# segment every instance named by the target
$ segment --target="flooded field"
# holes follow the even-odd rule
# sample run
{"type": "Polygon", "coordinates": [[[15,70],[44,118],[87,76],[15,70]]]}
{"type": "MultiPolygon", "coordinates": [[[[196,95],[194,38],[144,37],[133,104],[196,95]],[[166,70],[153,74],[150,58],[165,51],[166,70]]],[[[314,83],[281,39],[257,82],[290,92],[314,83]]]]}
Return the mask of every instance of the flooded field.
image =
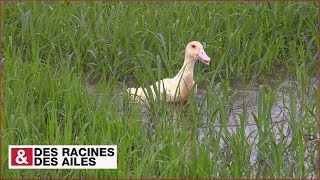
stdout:
{"type": "MultiPolygon", "coordinates": [[[[290,128],[290,123],[304,123],[302,108],[313,105],[312,109],[314,114],[314,125],[316,128],[316,115],[317,111],[314,102],[315,92],[318,82],[318,78],[309,78],[307,81],[308,86],[304,90],[296,81],[275,79],[264,82],[259,82],[252,83],[244,88],[240,83],[231,83],[228,90],[228,102],[226,105],[226,119],[221,118],[221,114],[217,113],[215,117],[208,117],[208,111],[212,110],[204,99],[208,95],[207,89],[199,85],[197,93],[194,97],[197,104],[200,120],[197,124],[198,138],[197,147],[200,147],[204,138],[209,139],[214,131],[217,135],[223,126],[226,126],[227,131],[221,131],[222,136],[232,136],[243,127],[246,139],[252,146],[249,162],[255,167],[255,172],[259,171],[258,164],[257,146],[259,143],[259,127],[268,128],[273,132],[273,136],[275,143],[284,142],[289,145],[291,142],[294,130],[290,128]],[[259,88],[261,83],[272,91],[272,96],[269,97],[269,104],[264,104],[265,107],[259,107],[261,99],[259,99],[259,88]],[[256,125],[260,123],[259,119],[261,115],[268,119],[269,125],[256,125]],[[265,113],[270,107],[270,113],[265,113]],[[291,122],[292,119],[296,119],[296,122],[291,122]],[[301,95],[301,91],[306,94],[301,95]]],[[[307,168],[312,164],[316,165],[314,154],[317,146],[316,134],[310,132],[310,134],[303,134],[303,139],[313,141],[305,150],[305,167],[307,168]]],[[[150,117],[148,104],[132,102],[131,105],[140,107],[141,123],[144,124],[151,134],[155,132],[154,126],[150,117]]],[[[179,124],[180,117],[185,116],[185,112],[180,109],[185,104],[170,103],[167,107],[172,116],[170,119],[179,124]]],[[[229,148],[226,141],[220,140],[219,146],[222,151],[229,148]]],[[[126,89],[119,84],[119,97],[121,101],[126,94],[120,89],[126,89]]],[[[95,92],[95,86],[89,86],[90,91],[95,92]]],[[[312,174],[308,174],[308,177],[315,177],[316,173],[312,174]]],[[[119,114],[122,114],[122,107],[119,107],[119,114]]],[[[217,89],[219,89],[219,84],[217,84],[217,89]]],[[[156,135],[150,135],[154,138],[156,135]]],[[[220,96],[224,96],[222,93],[220,96]]]]}
{"type": "MultiPolygon", "coordinates": [[[[281,128],[284,134],[288,132],[286,120],[290,114],[290,107],[292,103],[296,108],[296,112],[295,116],[298,118],[301,117],[301,105],[302,101],[311,101],[314,96],[313,88],[317,88],[317,83],[318,83],[316,78],[309,79],[310,84],[310,88],[306,89],[306,95],[300,97],[295,89],[299,86],[294,82],[286,80],[282,82],[279,80],[273,80],[269,85],[274,86],[270,88],[276,90],[276,98],[274,99],[274,103],[272,107],[270,116],[271,122],[275,124],[275,128],[277,129],[281,128]],[[276,89],[279,87],[275,87],[276,84],[283,87],[277,90],[276,89]],[[295,102],[291,102],[292,99],[295,102]]],[[[252,84],[250,88],[241,89],[240,84],[231,84],[233,85],[229,88],[229,92],[232,96],[230,105],[228,108],[229,110],[227,114],[227,125],[229,128],[230,132],[234,132],[236,126],[240,125],[240,120],[239,115],[247,114],[246,121],[246,135],[254,136],[254,132],[258,130],[257,129],[253,114],[258,115],[259,111],[258,106],[258,98],[259,84],[252,84]],[[245,107],[246,112],[243,111],[245,107]]],[[[200,103],[202,98],[206,93],[206,89],[198,89],[198,92],[196,96],[196,100],[200,103]]],[[[202,120],[206,122],[208,119],[205,115],[202,120]]],[[[216,125],[218,127],[220,123],[218,121],[216,125]]]]}
{"type": "MultiPolygon", "coordinates": [[[[280,80],[273,80],[270,84],[272,89],[276,90],[274,102],[271,108],[271,115],[268,117],[270,122],[276,143],[279,143],[280,140],[290,144],[293,131],[290,127],[290,120],[289,116],[294,116],[298,123],[303,123],[302,107],[302,106],[311,102],[315,97],[314,92],[314,88],[317,88],[318,79],[314,78],[309,79],[310,87],[304,91],[307,93],[303,96],[299,96],[296,90],[300,86],[295,82],[287,80],[281,82],[280,80]],[[282,88],[277,89],[276,85],[281,85],[282,88]],[[296,110],[295,112],[291,111],[293,106],[296,110]]],[[[226,124],[228,131],[232,136],[237,131],[241,125],[240,116],[245,116],[245,135],[249,142],[256,145],[259,140],[257,122],[259,119],[259,112],[258,103],[259,84],[254,84],[249,88],[241,89],[240,85],[234,84],[229,88],[229,93],[233,95],[227,115],[227,124],[226,124]]],[[[208,123],[208,117],[204,116],[203,119],[204,123],[200,130],[199,137],[200,142],[205,137],[206,133],[213,129],[207,127],[213,126],[212,123],[208,123]]],[[[314,151],[317,144],[316,140],[310,147],[305,150],[305,155],[308,162],[305,162],[305,167],[315,163],[313,158],[308,158],[310,152],[314,151]]],[[[250,163],[255,164],[257,160],[257,149],[252,149],[250,157],[250,163]]],[[[201,103],[201,98],[206,94],[206,90],[200,89],[196,97],[197,101],[201,103]]],[[[215,123],[213,128],[216,132],[220,131],[221,121],[217,120],[215,123]]],[[[304,138],[317,140],[316,134],[303,134],[304,138]]],[[[220,140],[220,148],[226,148],[226,142],[220,140]]],[[[314,125],[317,126],[315,117],[314,125]]],[[[314,113],[316,113],[316,107],[314,107],[314,113]]],[[[263,111],[268,109],[259,109],[263,111]]],[[[317,174],[309,175],[311,177],[317,174]]]]}
{"type": "Polygon", "coordinates": [[[78,179],[109,178],[130,179],[151,178],[189,178],[193,179],[214,178],[256,179],[273,178],[317,178],[318,173],[318,103],[317,78],[319,49],[319,2],[207,2],[97,2],[75,3],[63,2],[55,3],[31,2],[3,3],[2,60],[2,128],[1,175],[4,179],[59,178],[78,179]],[[112,170],[98,169],[43,170],[9,169],[9,148],[11,144],[22,145],[117,145],[117,169],[112,170]],[[191,93],[187,102],[179,104],[156,100],[141,104],[131,101],[126,88],[149,85],[160,79],[174,77],[185,62],[192,65],[195,59],[202,61],[184,69],[194,73],[192,79],[199,85],[197,93],[191,93]],[[190,53],[188,44],[192,41],[199,41],[190,45],[198,50],[197,54],[190,53]]]}

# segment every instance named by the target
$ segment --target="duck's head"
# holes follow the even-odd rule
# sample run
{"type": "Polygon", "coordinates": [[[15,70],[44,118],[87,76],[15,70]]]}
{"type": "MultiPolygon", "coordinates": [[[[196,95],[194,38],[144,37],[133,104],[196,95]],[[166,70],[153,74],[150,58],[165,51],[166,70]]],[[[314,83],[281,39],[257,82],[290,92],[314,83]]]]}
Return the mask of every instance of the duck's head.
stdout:
{"type": "Polygon", "coordinates": [[[201,43],[197,41],[192,41],[187,45],[185,53],[186,53],[185,55],[187,59],[194,61],[200,60],[201,61],[207,65],[209,65],[211,59],[209,58],[205,52],[201,43]]]}

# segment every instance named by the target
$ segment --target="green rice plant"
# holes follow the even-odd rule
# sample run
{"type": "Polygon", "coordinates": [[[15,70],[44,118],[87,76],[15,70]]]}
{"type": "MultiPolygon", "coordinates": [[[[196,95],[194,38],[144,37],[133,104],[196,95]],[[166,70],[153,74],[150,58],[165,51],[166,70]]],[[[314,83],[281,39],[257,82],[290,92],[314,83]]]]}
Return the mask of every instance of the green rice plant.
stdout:
{"type": "Polygon", "coordinates": [[[2,142],[1,157],[3,161],[1,169],[3,178],[291,178],[316,178],[318,174],[317,161],[317,142],[318,92],[315,85],[309,80],[315,77],[318,52],[318,33],[317,29],[318,3],[313,2],[94,2],[5,2],[2,6],[2,52],[3,56],[2,87],[2,142]],[[8,148],[10,144],[75,145],[93,145],[118,144],[118,168],[114,170],[8,170],[8,148]],[[190,40],[199,40],[212,60],[209,66],[197,63],[194,70],[194,79],[198,86],[198,94],[191,93],[186,104],[166,104],[157,92],[155,99],[148,97],[145,105],[132,102],[125,89],[129,87],[147,87],[146,92],[151,93],[149,86],[161,79],[174,76],[182,66],[185,46],[190,40]],[[273,117],[280,96],[281,110],[286,113],[279,122],[273,117]],[[240,111],[231,116],[238,101],[242,102],[240,111]],[[256,99],[253,111],[247,101],[251,98],[256,99]],[[248,90],[254,91],[254,95],[245,95],[248,90]],[[248,133],[248,125],[256,128],[248,133]],[[281,81],[272,82],[279,77],[281,81]]]}

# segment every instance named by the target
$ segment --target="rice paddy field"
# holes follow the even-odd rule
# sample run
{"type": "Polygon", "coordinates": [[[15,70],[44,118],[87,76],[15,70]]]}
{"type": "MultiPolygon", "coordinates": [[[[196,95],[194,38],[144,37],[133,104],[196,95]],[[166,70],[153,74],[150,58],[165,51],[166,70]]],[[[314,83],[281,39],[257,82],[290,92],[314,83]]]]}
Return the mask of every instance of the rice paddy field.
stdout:
{"type": "Polygon", "coordinates": [[[1,178],[318,178],[318,112],[319,102],[317,70],[318,44],[318,2],[2,2],[2,81],[1,178]],[[114,145],[118,145],[118,167],[114,170],[16,170],[8,169],[8,145],[114,145]],[[128,87],[146,87],[160,79],[175,76],[183,64],[185,46],[192,40],[200,41],[211,61],[209,66],[197,62],[194,71],[194,80],[198,86],[198,91],[190,95],[187,103],[167,103],[158,99],[141,104],[132,101],[126,91],[128,87]]]}

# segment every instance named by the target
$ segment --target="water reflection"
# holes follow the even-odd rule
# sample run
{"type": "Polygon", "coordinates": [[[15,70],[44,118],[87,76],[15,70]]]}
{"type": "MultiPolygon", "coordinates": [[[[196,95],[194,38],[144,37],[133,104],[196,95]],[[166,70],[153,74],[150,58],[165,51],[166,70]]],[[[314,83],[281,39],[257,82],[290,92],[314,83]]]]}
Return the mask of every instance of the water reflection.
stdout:
{"type": "MultiPolygon", "coordinates": [[[[289,128],[292,119],[297,119],[297,121],[303,121],[302,108],[301,106],[310,102],[314,96],[313,88],[317,88],[317,78],[309,79],[310,86],[303,90],[297,82],[287,80],[283,81],[279,80],[271,80],[268,85],[274,94],[272,95],[273,99],[270,116],[268,117],[269,127],[273,128],[269,131],[273,132],[275,142],[278,144],[280,140],[285,142],[288,146],[291,143],[293,130],[289,128]],[[302,90],[305,94],[301,94],[302,90]]],[[[227,111],[226,128],[230,136],[234,135],[241,127],[240,117],[244,115],[245,123],[244,128],[245,136],[249,144],[254,144],[253,148],[251,151],[249,162],[254,166],[257,162],[257,145],[259,140],[258,135],[258,128],[253,116],[259,116],[259,98],[259,84],[257,83],[245,88],[241,87],[241,84],[237,84],[233,83],[229,88],[228,94],[232,95],[228,104],[227,111]]],[[[196,102],[198,103],[198,111],[201,111],[200,107],[201,103],[204,103],[204,107],[202,107],[203,114],[200,125],[198,127],[198,149],[206,136],[211,131],[219,132],[222,125],[219,114],[216,117],[213,123],[206,114],[211,109],[208,106],[206,101],[203,101],[207,94],[206,89],[200,87],[195,97],[196,102]]],[[[173,109],[173,119],[179,121],[179,116],[185,115],[179,111],[179,104],[168,104],[168,110],[173,109]]],[[[142,117],[146,123],[149,121],[148,110],[147,106],[142,105],[141,109],[143,113],[142,117]]],[[[227,143],[221,140],[219,145],[222,150],[228,148],[227,143]]],[[[306,148],[305,153],[306,160],[308,155],[315,149],[310,148],[306,148]]],[[[305,167],[308,168],[312,162],[305,160],[305,167]]],[[[304,136],[316,136],[311,134],[304,134],[304,136]]],[[[258,168],[256,164],[256,171],[258,173],[258,168]]],[[[308,137],[312,139],[317,137],[308,137]]],[[[151,132],[155,131],[151,128],[151,132]]]]}
{"type": "MultiPolygon", "coordinates": [[[[317,88],[318,79],[312,78],[307,81],[310,86],[304,88],[303,90],[297,82],[288,80],[268,80],[268,85],[272,90],[274,99],[272,104],[270,116],[268,118],[272,128],[271,130],[274,134],[275,143],[278,143],[284,136],[287,144],[290,144],[292,139],[292,130],[290,130],[290,116],[296,117],[297,121],[303,119],[301,112],[303,104],[308,104],[315,96],[312,88],[317,88]],[[301,94],[302,91],[306,94],[301,94]]],[[[226,108],[226,128],[230,136],[235,134],[241,126],[241,121],[240,117],[244,115],[244,128],[245,136],[249,141],[250,144],[258,144],[258,128],[253,115],[258,116],[259,108],[259,101],[258,97],[259,93],[259,85],[262,82],[251,83],[249,87],[243,87],[242,84],[233,82],[229,87],[228,93],[230,96],[228,105],[226,108]]],[[[198,111],[202,111],[202,117],[200,120],[198,128],[198,145],[199,147],[210,131],[219,132],[222,127],[222,120],[218,114],[214,119],[214,123],[207,115],[210,108],[204,99],[208,93],[204,87],[198,87],[198,91],[195,96],[195,100],[198,105],[198,111]],[[201,103],[205,103],[202,106],[200,110],[201,103]]],[[[142,103],[138,105],[140,108],[140,113],[143,123],[146,124],[151,134],[155,131],[153,124],[150,120],[149,108],[148,104],[142,103]]],[[[167,105],[168,110],[172,115],[172,120],[178,122],[181,116],[186,116],[181,107],[185,105],[172,103],[167,105]]],[[[253,166],[257,160],[257,146],[253,146],[250,156],[250,162],[253,166]]],[[[219,145],[222,150],[227,148],[227,142],[221,140],[219,145]]],[[[305,156],[308,156],[309,151],[314,149],[306,148],[305,156]]],[[[306,162],[305,166],[306,168],[313,163],[306,162]]],[[[303,136],[311,136],[308,138],[317,138],[312,136],[316,136],[311,134],[303,136]]],[[[137,105],[135,102],[131,102],[133,107],[137,105]]],[[[124,94],[120,95],[123,99],[124,94]]],[[[94,91],[93,87],[89,88],[94,91]]],[[[180,131],[178,126],[177,131],[180,131]]],[[[156,135],[150,135],[154,137],[156,135]]]]}

